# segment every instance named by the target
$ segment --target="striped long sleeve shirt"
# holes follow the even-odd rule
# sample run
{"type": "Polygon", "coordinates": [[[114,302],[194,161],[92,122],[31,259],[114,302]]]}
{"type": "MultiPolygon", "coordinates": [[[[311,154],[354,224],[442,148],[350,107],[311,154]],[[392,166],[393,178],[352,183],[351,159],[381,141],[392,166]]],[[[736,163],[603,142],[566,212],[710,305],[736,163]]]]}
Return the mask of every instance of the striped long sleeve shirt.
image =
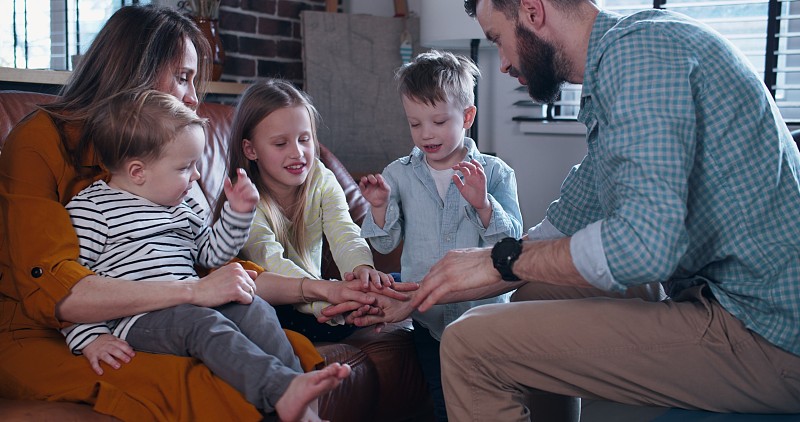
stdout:
{"type": "MultiPolygon", "coordinates": [[[[103,181],[97,181],[74,197],[66,207],[79,240],[80,250],[79,262],[99,275],[128,280],[181,280],[198,278],[194,264],[209,268],[221,266],[235,256],[247,239],[254,213],[237,213],[226,203],[220,218],[211,228],[205,222],[205,210],[190,197],[177,206],[161,206],[131,193],[111,188],[103,181]]],[[[131,325],[145,313],[108,321],[73,325],[62,330],[72,353],[77,354],[99,335],[111,333],[124,340],[131,325]]]]}

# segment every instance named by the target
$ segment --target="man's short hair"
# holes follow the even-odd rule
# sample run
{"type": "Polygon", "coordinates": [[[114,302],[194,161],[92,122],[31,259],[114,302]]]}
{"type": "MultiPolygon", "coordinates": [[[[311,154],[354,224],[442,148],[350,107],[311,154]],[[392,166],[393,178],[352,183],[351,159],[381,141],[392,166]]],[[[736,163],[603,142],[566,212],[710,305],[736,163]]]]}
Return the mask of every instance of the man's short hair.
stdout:
{"type": "MultiPolygon", "coordinates": [[[[491,1],[494,9],[503,13],[506,17],[514,22],[516,22],[518,18],[518,13],[520,6],[520,0],[482,0],[485,1],[491,1]]],[[[568,10],[577,6],[581,3],[588,1],[595,4],[595,0],[550,0],[551,4],[555,7],[562,10],[568,10]]],[[[475,17],[477,4],[479,0],[464,0],[464,5],[466,13],[471,17],[475,17]]]]}

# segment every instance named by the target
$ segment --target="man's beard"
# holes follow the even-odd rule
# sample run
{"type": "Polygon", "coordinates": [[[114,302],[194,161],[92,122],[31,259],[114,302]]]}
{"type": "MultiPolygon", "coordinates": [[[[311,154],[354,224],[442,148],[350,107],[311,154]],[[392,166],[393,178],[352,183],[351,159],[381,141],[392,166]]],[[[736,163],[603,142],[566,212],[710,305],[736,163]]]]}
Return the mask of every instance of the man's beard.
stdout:
{"type": "Polygon", "coordinates": [[[527,89],[531,98],[541,103],[547,104],[552,103],[559,99],[562,86],[567,81],[563,75],[569,72],[568,64],[560,60],[555,47],[518,23],[516,29],[518,55],[520,59],[518,73],[522,75],[527,83],[527,89]]]}

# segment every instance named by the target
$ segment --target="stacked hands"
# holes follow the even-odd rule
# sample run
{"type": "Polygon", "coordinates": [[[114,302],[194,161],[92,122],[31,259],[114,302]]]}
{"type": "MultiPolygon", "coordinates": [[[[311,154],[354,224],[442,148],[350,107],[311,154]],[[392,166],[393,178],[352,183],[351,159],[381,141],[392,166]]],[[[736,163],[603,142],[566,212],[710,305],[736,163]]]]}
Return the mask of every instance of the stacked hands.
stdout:
{"type": "MultiPolygon", "coordinates": [[[[488,288],[500,280],[499,274],[492,268],[488,249],[473,248],[449,251],[430,271],[421,282],[397,282],[389,275],[367,266],[361,266],[346,274],[343,281],[319,281],[314,284],[308,283],[306,296],[318,300],[326,300],[333,304],[324,309],[317,321],[324,323],[340,315],[344,316],[346,323],[358,326],[374,326],[378,331],[387,323],[403,321],[417,308],[423,313],[452,292],[462,292],[471,297],[480,297],[479,289],[488,288]]],[[[214,307],[232,302],[251,304],[257,293],[258,272],[245,269],[240,263],[230,263],[199,279],[186,282],[190,298],[189,303],[199,306],[214,307]]],[[[473,160],[456,164],[453,169],[461,173],[453,176],[454,183],[464,197],[478,212],[483,220],[483,211],[492,212],[486,193],[486,177],[480,164],[473,160]]],[[[126,342],[112,335],[103,335],[82,350],[97,374],[102,374],[101,361],[117,369],[136,354],[126,342]]],[[[244,171],[239,168],[236,183],[228,179],[224,184],[224,191],[232,209],[238,212],[253,212],[259,200],[258,191],[244,171]]],[[[385,208],[392,190],[381,175],[363,176],[358,186],[375,211],[385,208]]],[[[447,296],[448,301],[458,301],[458,296],[447,296]]]]}
{"type": "MultiPolygon", "coordinates": [[[[482,264],[491,262],[489,249],[470,249],[452,250],[434,266],[421,282],[381,283],[369,283],[369,280],[375,280],[375,274],[370,274],[368,280],[364,274],[348,273],[345,279],[359,281],[354,287],[372,301],[357,309],[336,305],[326,308],[320,321],[324,322],[341,313],[347,312],[346,321],[357,326],[375,326],[378,331],[385,323],[401,321],[409,317],[415,309],[425,312],[451,292],[476,289],[488,286],[500,280],[499,274],[489,265],[482,264]],[[482,254],[484,259],[471,259],[482,254]]],[[[487,179],[482,165],[475,159],[456,163],[452,168],[456,172],[451,179],[466,201],[476,210],[484,225],[489,225],[492,209],[487,192],[487,179]]],[[[371,174],[361,177],[359,184],[362,194],[371,205],[375,222],[382,226],[391,193],[391,187],[380,174],[371,174]]],[[[370,268],[373,273],[381,273],[370,268]]]]}

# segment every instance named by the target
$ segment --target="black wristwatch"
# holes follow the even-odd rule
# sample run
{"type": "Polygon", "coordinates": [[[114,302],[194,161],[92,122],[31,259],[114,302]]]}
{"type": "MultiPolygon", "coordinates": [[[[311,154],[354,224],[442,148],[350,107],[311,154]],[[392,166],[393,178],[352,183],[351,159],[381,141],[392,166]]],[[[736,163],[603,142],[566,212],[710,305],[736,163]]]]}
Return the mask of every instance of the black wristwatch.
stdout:
{"type": "Polygon", "coordinates": [[[520,278],[515,275],[512,269],[513,265],[520,255],[522,251],[522,241],[511,237],[507,237],[496,243],[493,248],[491,254],[494,268],[500,273],[502,279],[506,281],[520,281],[520,278]]]}

